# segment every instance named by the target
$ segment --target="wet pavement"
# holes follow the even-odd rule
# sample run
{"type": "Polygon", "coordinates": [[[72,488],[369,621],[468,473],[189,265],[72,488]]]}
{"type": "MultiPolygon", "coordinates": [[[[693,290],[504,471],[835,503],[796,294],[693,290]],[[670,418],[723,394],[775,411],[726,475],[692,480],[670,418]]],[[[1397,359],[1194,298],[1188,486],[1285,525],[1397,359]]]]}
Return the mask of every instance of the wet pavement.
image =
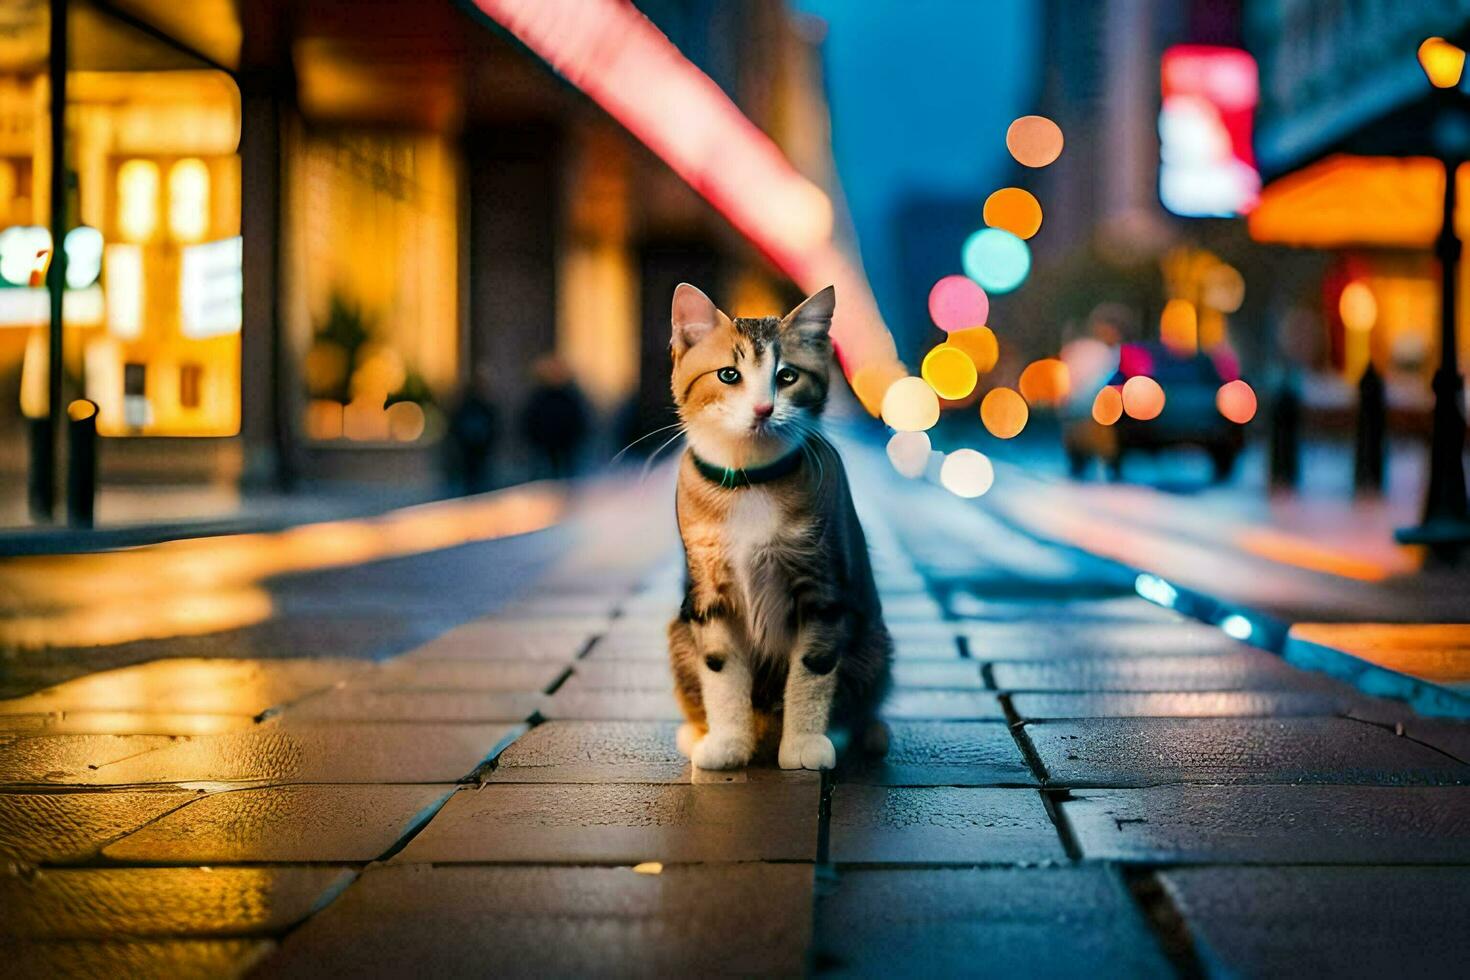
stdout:
{"type": "Polygon", "coordinates": [[[1456,975],[1470,953],[1462,912],[1470,893],[1470,725],[1419,715],[1140,599],[1118,566],[1034,539],[926,483],[903,483],[861,451],[850,463],[897,649],[889,757],[822,776],[758,766],[736,773],[694,773],[678,754],[663,631],[680,593],[668,474],[591,485],[550,520],[545,498],[473,511],[423,509],[409,522],[344,523],[331,535],[217,540],[215,547],[0,565],[0,579],[25,585],[10,601],[0,733],[0,898],[8,975],[292,976],[729,974],[1227,976],[1305,973],[1456,975]],[[77,645],[77,622],[131,605],[104,646],[77,645]],[[149,617],[154,600],[186,582],[198,616],[149,617]],[[219,617],[218,597],[246,591],[263,602],[246,622],[219,617]]]}

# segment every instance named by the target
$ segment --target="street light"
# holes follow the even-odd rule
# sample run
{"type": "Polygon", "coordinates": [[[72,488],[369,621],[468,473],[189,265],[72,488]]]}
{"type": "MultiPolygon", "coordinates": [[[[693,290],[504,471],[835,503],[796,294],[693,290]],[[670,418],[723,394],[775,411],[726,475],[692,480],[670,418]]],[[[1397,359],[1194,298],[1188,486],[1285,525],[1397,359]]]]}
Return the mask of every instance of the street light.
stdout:
{"type": "Polygon", "coordinates": [[[1418,50],[1418,60],[1432,86],[1441,89],[1451,89],[1457,87],[1460,81],[1466,59],[1466,51],[1438,36],[1428,38],[1422,42],[1418,50]]]}
{"type": "Polygon", "coordinates": [[[1418,49],[1419,61],[1440,102],[1433,127],[1435,147],[1445,172],[1442,225],[1434,247],[1441,269],[1440,363],[1433,377],[1434,404],[1432,422],[1429,481],[1421,524],[1398,531],[1397,538],[1403,543],[1428,545],[1433,553],[1454,559],[1470,541],[1470,506],[1467,502],[1464,468],[1465,423],[1462,379],[1459,371],[1456,335],[1457,285],[1461,248],[1455,225],[1458,169],[1467,156],[1470,129],[1461,100],[1452,97],[1464,71],[1466,51],[1442,38],[1430,37],[1418,49]]]}

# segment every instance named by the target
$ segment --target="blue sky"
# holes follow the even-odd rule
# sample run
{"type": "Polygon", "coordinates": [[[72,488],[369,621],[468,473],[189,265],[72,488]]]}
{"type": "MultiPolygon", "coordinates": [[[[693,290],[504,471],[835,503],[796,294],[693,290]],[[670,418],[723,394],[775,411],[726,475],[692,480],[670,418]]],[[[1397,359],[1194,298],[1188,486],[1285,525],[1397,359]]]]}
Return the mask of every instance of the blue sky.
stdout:
{"type": "Polygon", "coordinates": [[[904,348],[907,337],[922,336],[927,281],[960,269],[959,250],[966,232],[980,226],[984,197],[1015,178],[1017,168],[1005,150],[1004,133],[1012,118],[1034,110],[1040,79],[1040,0],[793,0],[794,9],[821,17],[830,25],[823,50],[837,164],[868,272],[880,305],[904,348]]]}

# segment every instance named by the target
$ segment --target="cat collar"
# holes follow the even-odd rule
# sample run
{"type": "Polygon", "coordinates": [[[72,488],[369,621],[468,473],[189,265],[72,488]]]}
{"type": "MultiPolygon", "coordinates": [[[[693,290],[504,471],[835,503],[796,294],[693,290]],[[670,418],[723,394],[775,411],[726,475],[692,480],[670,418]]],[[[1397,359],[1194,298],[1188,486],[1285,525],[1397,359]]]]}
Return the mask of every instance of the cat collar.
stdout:
{"type": "Polygon", "coordinates": [[[794,472],[801,465],[803,446],[798,445],[786,455],[766,465],[733,469],[708,463],[691,451],[691,457],[697,471],[705,478],[723,488],[730,489],[742,488],[775,480],[794,472]]]}

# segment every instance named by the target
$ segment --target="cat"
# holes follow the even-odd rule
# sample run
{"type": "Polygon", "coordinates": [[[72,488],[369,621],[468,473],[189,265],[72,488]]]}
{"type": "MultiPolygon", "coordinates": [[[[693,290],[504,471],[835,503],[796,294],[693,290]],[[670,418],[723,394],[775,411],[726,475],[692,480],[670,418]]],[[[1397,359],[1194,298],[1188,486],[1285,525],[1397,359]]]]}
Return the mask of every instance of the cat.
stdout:
{"type": "Polygon", "coordinates": [[[857,518],[841,458],[817,427],[828,393],[835,291],[831,286],[814,293],[784,317],[729,318],[700,290],[686,283],[676,287],[672,307],[672,392],[687,443],[677,474],[676,511],[686,559],[685,598],[668,631],[677,699],[687,720],[678,731],[678,748],[701,770],[732,770],[773,752],[781,769],[832,769],[837,759],[829,728],[845,730],[874,754],[886,750],[887,729],[875,717],[889,684],[892,643],[883,620],[863,530],[857,518]]]}

